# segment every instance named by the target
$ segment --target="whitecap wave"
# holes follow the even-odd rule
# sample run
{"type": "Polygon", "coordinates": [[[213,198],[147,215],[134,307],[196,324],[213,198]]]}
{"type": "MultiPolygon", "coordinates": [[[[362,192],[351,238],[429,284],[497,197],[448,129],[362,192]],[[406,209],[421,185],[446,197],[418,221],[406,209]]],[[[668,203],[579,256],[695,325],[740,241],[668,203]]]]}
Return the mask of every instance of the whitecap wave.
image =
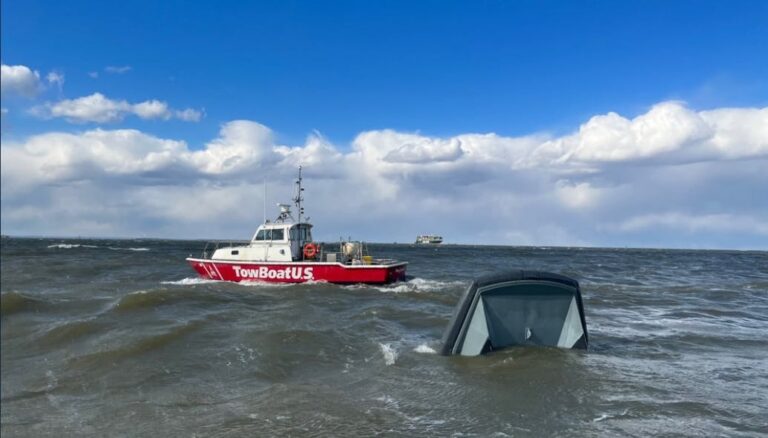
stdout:
{"type": "Polygon", "coordinates": [[[374,399],[375,400],[381,402],[387,406],[390,407],[395,408],[399,408],[399,402],[395,399],[392,397],[388,395],[383,395],[374,399]]]}
{"type": "Polygon", "coordinates": [[[425,343],[423,343],[414,348],[413,352],[414,351],[418,353],[429,354],[437,354],[436,350],[432,348],[425,343]]]}
{"type": "Polygon", "coordinates": [[[389,343],[385,344],[383,343],[379,343],[379,346],[385,361],[385,364],[389,366],[394,364],[399,354],[397,350],[389,343]]]}
{"type": "Polygon", "coordinates": [[[602,413],[600,416],[593,419],[592,422],[599,422],[603,421],[607,419],[611,419],[619,417],[626,416],[629,410],[625,408],[622,412],[618,413],[602,413]]]}
{"type": "Polygon", "coordinates": [[[198,277],[190,277],[175,281],[162,281],[161,284],[178,285],[193,285],[213,283],[219,282],[216,280],[206,279],[198,277]]]}
{"type": "Polygon", "coordinates": [[[79,247],[86,248],[97,248],[99,247],[95,245],[77,244],[69,244],[62,243],[58,244],[48,245],[47,248],[62,249],[66,249],[81,248],[79,247]]]}
{"type": "Polygon", "coordinates": [[[467,286],[467,283],[462,281],[442,281],[419,278],[414,278],[404,282],[399,282],[386,285],[361,285],[351,286],[356,288],[365,287],[375,289],[385,293],[407,293],[442,292],[446,290],[459,287],[463,288],[467,286]]]}
{"type": "Polygon", "coordinates": [[[591,421],[595,422],[599,422],[609,418],[611,418],[611,416],[605,413],[595,418],[591,421]]]}
{"type": "Polygon", "coordinates": [[[108,249],[118,251],[150,251],[150,249],[149,248],[141,247],[135,248],[131,247],[131,248],[111,247],[108,247],[108,249]]]}

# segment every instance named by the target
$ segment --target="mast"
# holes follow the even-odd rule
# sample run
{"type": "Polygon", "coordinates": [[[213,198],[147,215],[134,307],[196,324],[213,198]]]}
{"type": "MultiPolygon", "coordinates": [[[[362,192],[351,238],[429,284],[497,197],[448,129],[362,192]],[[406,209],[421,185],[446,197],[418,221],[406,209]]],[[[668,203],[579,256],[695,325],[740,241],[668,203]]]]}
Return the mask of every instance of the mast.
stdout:
{"type": "Polygon", "coordinates": [[[301,205],[303,200],[303,196],[302,192],[304,190],[301,185],[302,181],[302,177],[301,173],[302,169],[302,166],[299,166],[298,178],[296,182],[297,188],[297,193],[293,200],[297,208],[298,212],[298,223],[300,224],[302,221],[302,216],[304,211],[301,205]]]}
{"type": "Polygon", "coordinates": [[[262,224],[266,224],[267,221],[266,216],[266,203],[267,193],[266,178],[264,178],[263,181],[263,220],[262,224]]]}

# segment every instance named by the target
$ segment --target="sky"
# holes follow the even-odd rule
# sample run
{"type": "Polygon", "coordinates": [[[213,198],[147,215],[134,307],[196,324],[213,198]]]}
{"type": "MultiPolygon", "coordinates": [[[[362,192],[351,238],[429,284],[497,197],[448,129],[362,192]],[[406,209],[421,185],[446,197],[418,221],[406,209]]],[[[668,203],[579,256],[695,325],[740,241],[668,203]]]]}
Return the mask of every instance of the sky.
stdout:
{"type": "Polygon", "coordinates": [[[741,249],[768,249],[768,1],[544,1],[230,2],[50,2],[6,0],[1,3],[2,120],[0,229],[10,235],[245,239],[251,236],[265,214],[276,217],[275,203],[290,199],[297,166],[304,166],[306,206],[318,240],[336,240],[340,235],[373,242],[412,242],[418,234],[441,234],[447,243],[475,244],[741,249]]]}

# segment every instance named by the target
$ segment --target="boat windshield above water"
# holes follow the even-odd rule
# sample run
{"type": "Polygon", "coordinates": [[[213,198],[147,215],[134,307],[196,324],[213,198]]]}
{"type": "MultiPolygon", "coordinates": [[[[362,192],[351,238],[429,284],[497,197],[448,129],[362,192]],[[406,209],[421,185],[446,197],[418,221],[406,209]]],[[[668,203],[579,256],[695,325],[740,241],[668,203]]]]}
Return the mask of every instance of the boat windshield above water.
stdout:
{"type": "Polygon", "coordinates": [[[317,243],[312,240],[312,225],[307,221],[302,221],[303,209],[301,205],[303,194],[301,171],[299,166],[299,176],[296,182],[296,195],[293,200],[297,209],[299,220],[295,220],[289,204],[278,204],[280,214],[273,222],[267,221],[261,225],[248,243],[239,245],[207,244],[200,258],[190,257],[186,261],[205,279],[239,282],[244,281],[255,281],[289,283],[298,283],[310,281],[322,281],[332,283],[362,283],[381,284],[404,280],[407,262],[388,259],[374,258],[368,253],[366,244],[359,241],[342,241],[333,245],[317,243]]]}

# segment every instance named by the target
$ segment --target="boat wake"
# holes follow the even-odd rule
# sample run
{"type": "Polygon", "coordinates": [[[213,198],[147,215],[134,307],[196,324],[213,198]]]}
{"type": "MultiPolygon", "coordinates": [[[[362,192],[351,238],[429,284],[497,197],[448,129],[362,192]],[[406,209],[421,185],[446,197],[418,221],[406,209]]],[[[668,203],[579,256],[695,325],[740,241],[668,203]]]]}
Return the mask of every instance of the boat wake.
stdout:
{"type": "Polygon", "coordinates": [[[302,283],[280,283],[254,280],[248,281],[233,282],[195,277],[188,277],[180,280],[172,281],[161,281],[160,283],[164,285],[169,285],[184,286],[221,283],[224,284],[231,284],[246,287],[267,287],[271,288],[280,287],[290,287],[300,285],[327,284],[326,282],[318,281],[310,281],[302,283]]]}
{"type": "Polygon", "coordinates": [[[404,282],[400,282],[387,285],[358,285],[346,286],[352,288],[372,288],[385,293],[425,293],[442,292],[449,289],[453,289],[457,288],[462,289],[466,288],[468,282],[460,281],[442,281],[426,279],[415,277],[404,282]]]}
{"type": "Polygon", "coordinates": [[[214,280],[195,277],[188,277],[183,279],[175,281],[161,281],[161,284],[170,285],[179,285],[183,286],[204,284],[219,283],[219,280],[214,280]]]}
{"type": "Polygon", "coordinates": [[[283,287],[288,287],[295,286],[299,284],[304,284],[302,285],[310,284],[314,284],[309,282],[301,283],[281,283],[264,281],[254,280],[244,280],[246,281],[235,282],[234,284],[241,286],[259,288],[264,287],[268,288],[283,287]]]}

